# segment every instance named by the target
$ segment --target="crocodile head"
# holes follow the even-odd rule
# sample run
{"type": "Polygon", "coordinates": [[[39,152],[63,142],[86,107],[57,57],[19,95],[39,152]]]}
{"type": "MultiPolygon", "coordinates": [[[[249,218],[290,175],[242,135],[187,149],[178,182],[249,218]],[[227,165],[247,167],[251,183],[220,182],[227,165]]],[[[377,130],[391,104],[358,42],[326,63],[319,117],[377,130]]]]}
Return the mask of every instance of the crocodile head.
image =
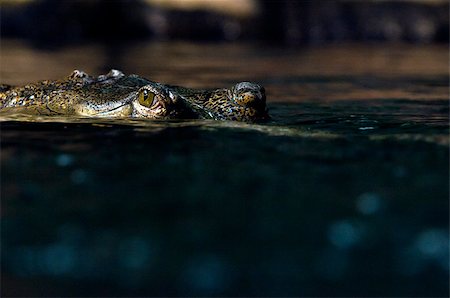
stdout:
{"type": "Polygon", "coordinates": [[[264,88],[254,83],[246,82],[239,83],[229,88],[206,90],[200,90],[168,85],[157,83],[135,75],[125,75],[120,71],[112,70],[107,74],[96,77],[92,77],[81,71],[76,70],[67,79],[54,81],[45,81],[20,87],[14,87],[0,86],[0,109],[4,110],[9,109],[23,109],[31,114],[48,115],[78,115],[88,117],[128,118],[167,119],[190,119],[197,118],[223,120],[231,120],[252,122],[269,118],[266,107],[266,100],[264,88]]]}
{"type": "Polygon", "coordinates": [[[269,118],[266,107],[266,98],[264,88],[254,83],[246,82],[242,82],[235,85],[230,88],[222,89],[206,90],[202,91],[178,87],[172,87],[172,90],[185,102],[187,107],[201,118],[207,118],[219,120],[226,120],[245,121],[252,122],[260,120],[266,120],[269,118]]]}
{"type": "Polygon", "coordinates": [[[221,120],[254,121],[268,119],[265,92],[264,88],[254,83],[242,82],[228,88],[208,90],[200,90],[162,84],[150,81],[135,75],[126,76],[119,72],[112,73],[90,80],[83,80],[83,86],[81,91],[83,99],[79,101],[74,113],[80,115],[98,117],[124,117],[158,119],[184,119],[201,118],[221,120]]]}
{"type": "Polygon", "coordinates": [[[268,119],[268,115],[266,105],[266,100],[265,89],[259,85],[254,83],[246,82],[242,82],[232,86],[231,91],[230,98],[232,102],[237,104],[243,107],[244,109],[239,111],[244,115],[237,115],[238,119],[244,119],[248,118],[250,120],[263,120],[268,119]]]}

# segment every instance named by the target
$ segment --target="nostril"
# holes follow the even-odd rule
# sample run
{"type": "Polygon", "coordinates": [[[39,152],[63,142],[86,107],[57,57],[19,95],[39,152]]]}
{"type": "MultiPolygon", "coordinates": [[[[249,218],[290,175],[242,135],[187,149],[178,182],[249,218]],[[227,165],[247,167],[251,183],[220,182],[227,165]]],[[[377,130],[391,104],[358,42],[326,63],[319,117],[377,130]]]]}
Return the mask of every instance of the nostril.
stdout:
{"type": "Polygon", "coordinates": [[[242,94],[241,98],[241,102],[244,104],[248,104],[256,100],[257,100],[257,95],[250,92],[245,92],[247,93],[242,94]]]}
{"type": "Polygon", "coordinates": [[[266,101],[265,90],[263,87],[257,84],[249,82],[240,82],[235,85],[232,90],[233,94],[234,101],[238,104],[247,108],[254,108],[258,110],[263,111],[265,108],[266,101]]]}

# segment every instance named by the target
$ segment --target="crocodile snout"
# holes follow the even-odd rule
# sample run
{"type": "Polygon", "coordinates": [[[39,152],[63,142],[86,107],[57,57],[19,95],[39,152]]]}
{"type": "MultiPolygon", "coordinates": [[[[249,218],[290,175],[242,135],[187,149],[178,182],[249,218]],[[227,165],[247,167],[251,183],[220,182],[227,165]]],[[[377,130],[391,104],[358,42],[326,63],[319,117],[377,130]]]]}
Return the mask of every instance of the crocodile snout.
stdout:
{"type": "Polygon", "coordinates": [[[265,89],[259,85],[254,83],[248,82],[240,82],[235,85],[232,90],[233,94],[233,100],[238,104],[245,107],[250,107],[263,110],[265,109],[266,101],[265,89]]]}

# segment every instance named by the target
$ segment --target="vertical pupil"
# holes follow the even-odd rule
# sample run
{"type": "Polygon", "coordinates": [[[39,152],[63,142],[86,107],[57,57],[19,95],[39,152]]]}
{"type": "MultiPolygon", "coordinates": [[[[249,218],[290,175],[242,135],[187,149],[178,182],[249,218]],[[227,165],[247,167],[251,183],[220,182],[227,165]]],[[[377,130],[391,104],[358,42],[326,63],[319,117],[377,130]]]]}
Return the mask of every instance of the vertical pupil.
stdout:
{"type": "Polygon", "coordinates": [[[144,90],[143,93],[144,100],[147,100],[148,98],[148,91],[146,90],[144,90]]]}

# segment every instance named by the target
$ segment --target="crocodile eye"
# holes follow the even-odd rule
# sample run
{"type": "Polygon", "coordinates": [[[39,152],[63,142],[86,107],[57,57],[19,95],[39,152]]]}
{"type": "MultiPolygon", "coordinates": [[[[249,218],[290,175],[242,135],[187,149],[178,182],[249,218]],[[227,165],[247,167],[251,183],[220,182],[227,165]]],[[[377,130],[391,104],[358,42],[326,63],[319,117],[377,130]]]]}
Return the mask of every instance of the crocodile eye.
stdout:
{"type": "Polygon", "coordinates": [[[151,107],[154,101],[155,94],[145,89],[144,90],[140,92],[139,97],[138,99],[140,104],[146,107],[151,107]]]}

